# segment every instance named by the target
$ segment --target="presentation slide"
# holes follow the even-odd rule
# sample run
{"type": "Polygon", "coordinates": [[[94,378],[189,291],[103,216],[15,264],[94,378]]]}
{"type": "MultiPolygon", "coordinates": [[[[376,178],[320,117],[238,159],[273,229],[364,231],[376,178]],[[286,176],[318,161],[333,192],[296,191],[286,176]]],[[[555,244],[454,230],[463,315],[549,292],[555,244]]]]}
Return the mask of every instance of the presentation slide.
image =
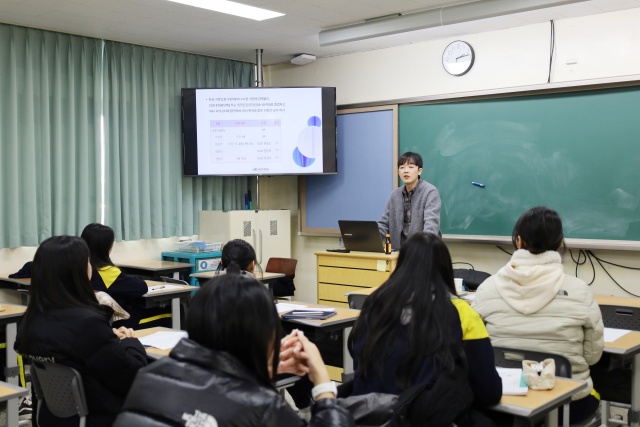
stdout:
{"type": "Polygon", "coordinates": [[[203,175],[262,175],[288,173],[323,173],[322,119],[322,88],[257,88],[253,89],[196,89],[196,103],[198,154],[198,174],[203,175]]]}

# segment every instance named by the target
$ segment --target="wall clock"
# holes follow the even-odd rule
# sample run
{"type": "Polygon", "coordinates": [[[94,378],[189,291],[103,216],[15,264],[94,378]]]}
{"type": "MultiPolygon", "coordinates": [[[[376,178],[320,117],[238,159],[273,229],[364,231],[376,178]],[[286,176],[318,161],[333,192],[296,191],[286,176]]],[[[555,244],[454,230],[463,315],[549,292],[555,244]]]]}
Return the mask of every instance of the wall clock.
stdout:
{"type": "Polygon", "coordinates": [[[461,76],[467,73],[473,66],[475,58],[475,54],[471,45],[466,42],[458,40],[451,43],[444,50],[442,58],[442,63],[445,70],[450,74],[454,76],[461,76]]]}

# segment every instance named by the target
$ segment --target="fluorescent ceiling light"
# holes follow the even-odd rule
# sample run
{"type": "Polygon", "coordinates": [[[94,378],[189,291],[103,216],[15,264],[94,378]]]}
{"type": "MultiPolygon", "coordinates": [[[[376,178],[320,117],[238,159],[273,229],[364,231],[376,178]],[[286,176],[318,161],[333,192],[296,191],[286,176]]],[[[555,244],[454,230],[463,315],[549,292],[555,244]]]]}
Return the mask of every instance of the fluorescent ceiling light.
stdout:
{"type": "Polygon", "coordinates": [[[418,30],[473,21],[546,8],[588,1],[586,0],[478,0],[461,4],[441,7],[418,12],[397,15],[395,14],[383,19],[375,19],[320,31],[319,36],[319,43],[321,47],[418,30]]]}
{"type": "Polygon", "coordinates": [[[223,13],[260,21],[285,15],[282,13],[276,12],[264,9],[226,0],[167,0],[170,1],[196,7],[223,13]]]}

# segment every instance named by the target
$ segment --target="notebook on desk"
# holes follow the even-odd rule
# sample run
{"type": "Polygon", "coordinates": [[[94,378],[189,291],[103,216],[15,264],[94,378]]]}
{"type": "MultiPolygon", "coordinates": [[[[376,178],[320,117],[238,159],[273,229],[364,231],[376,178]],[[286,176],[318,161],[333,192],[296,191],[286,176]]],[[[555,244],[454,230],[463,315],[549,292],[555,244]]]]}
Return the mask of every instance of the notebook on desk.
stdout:
{"type": "Polygon", "coordinates": [[[338,220],[338,222],[345,249],[352,251],[357,251],[383,253],[384,249],[377,222],[373,221],[338,220]]]}

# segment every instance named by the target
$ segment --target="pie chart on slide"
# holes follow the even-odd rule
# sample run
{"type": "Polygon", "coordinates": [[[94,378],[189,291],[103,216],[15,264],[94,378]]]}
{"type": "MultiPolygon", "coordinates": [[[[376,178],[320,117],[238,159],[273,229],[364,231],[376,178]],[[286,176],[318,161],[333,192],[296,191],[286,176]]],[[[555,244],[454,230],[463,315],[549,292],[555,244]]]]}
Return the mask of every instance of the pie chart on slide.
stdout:
{"type": "Polygon", "coordinates": [[[312,116],[307,120],[307,125],[299,134],[297,140],[297,145],[293,152],[293,160],[298,166],[305,167],[311,166],[322,152],[322,136],[321,119],[316,116],[312,116]]]}

